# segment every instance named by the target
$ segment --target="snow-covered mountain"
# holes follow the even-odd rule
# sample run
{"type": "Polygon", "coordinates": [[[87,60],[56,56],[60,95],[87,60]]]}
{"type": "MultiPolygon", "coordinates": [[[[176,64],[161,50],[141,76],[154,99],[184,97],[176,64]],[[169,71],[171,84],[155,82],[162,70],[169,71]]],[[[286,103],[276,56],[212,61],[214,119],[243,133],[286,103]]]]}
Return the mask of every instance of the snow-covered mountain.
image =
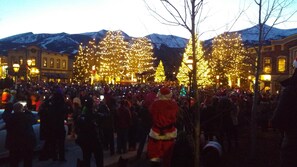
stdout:
{"type": "Polygon", "coordinates": [[[162,44],[168,46],[166,47],[175,48],[185,48],[187,44],[188,40],[189,39],[187,39],[172,35],[167,35],[157,34],[153,33],[155,34],[147,35],[146,37],[151,40],[155,47],[160,48],[162,44]]]}
{"type": "MultiPolygon", "coordinates": [[[[96,32],[89,32],[78,34],[56,33],[58,34],[35,34],[31,32],[16,35],[1,39],[0,40],[0,54],[6,54],[7,50],[16,48],[21,47],[25,47],[31,45],[35,45],[41,48],[61,53],[67,53],[72,55],[77,53],[77,49],[80,43],[87,44],[89,40],[94,39],[97,41],[101,41],[105,37],[108,30],[103,30],[96,32]]],[[[171,35],[166,35],[152,34],[147,36],[152,42],[154,47],[160,49],[161,45],[166,46],[170,48],[182,48],[186,47],[187,39],[186,39],[171,35]]],[[[131,42],[133,37],[129,36],[129,35],[122,31],[123,36],[126,41],[131,42]]]]}
{"type": "MultiPolygon", "coordinates": [[[[16,35],[1,39],[0,40],[0,54],[6,55],[7,50],[16,48],[21,47],[25,47],[31,45],[35,45],[45,49],[61,53],[67,53],[73,55],[77,53],[78,46],[80,43],[87,44],[89,40],[94,39],[98,41],[102,40],[105,36],[108,30],[102,30],[97,32],[89,32],[78,34],[69,34],[65,33],[49,34],[44,33],[42,34],[35,34],[31,32],[16,35]]],[[[154,34],[156,33],[145,36],[152,41],[154,47],[154,51],[157,57],[162,57],[162,55],[172,53],[172,51],[165,51],[170,49],[179,51],[186,47],[188,40],[187,39],[172,35],[154,34]]],[[[280,39],[297,33],[297,29],[286,29],[271,28],[268,26],[264,26],[264,30],[266,31],[270,30],[268,35],[266,38],[266,43],[269,44],[270,40],[280,39]]],[[[257,43],[258,35],[258,26],[253,26],[253,27],[237,31],[242,36],[243,42],[247,45],[252,45],[257,43]]],[[[130,36],[124,32],[122,32],[123,36],[126,41],[131,42],[133,37],[130,36]]],[[[212,38],[203,42],[207,45],[211,45],[212,38]]],[[[180,56],[180,53],[175,54],[180,56]]]]}
{"type": "MultiPolygon", "coordinates": [[[[267,36],[265,36],[265,42],[266,44],[270,44],[270,41],[273,40],[281,39],[292,35],[295,34],[297,34],[297,28],[293,29],[280,29],[273,27],[267,26],[269,25],[264,25],[263,30],[264,30],[264,34],[267,34],[267,36]]],[[[259,35],[258,37],[259,31],[259,26],[257,25],[250,28],[248,28],[243,30],[237,31],[240,35],[241,33],[242,40],[243,40],[245,44],[256,44],[258,41],[259,35]]]]}
{"type": "MultiPolygon", "coordinates": [[[[264,34],[266,34],[264,44],[271,44],[271,40],[275,40],[284,38],[290,36],[294,34],[297,34],[297,28],[291,29],[281,29],[273,27],[267,26],[269,25],[264,25],[263,30],[264,30],[264,34]]],[[[247,46],[252,46],[257,44],[259,36],[258,37],[259,31],[259,26],[257,25],[252,27],[237,31],[232,31],[241,34],[242,39],[243,43],[247,46]]],[[[212,43],[213,38],[212,38],[205,41],[204,40],[205,46],[210,46],[212,43]]]]}

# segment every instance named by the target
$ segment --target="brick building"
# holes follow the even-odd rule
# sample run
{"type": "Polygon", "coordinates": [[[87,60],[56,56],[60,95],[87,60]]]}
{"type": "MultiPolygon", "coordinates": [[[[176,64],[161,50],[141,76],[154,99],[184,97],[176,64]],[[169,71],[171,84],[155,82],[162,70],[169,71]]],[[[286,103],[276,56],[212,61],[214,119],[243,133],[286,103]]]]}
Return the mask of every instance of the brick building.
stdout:
{"type": "MultiPolygon", "coordinates": [[[[293,67],[292,65],[293,61],[297,56],[297,34],[293,35],[285,38],[277,40],[273,40],[271,41],[271,45],[267,45],[263,47],[262,52],[260,68],[260,90],[265,91],[270,91],[271,94],[279,93],[281,89],[280,81],[281,81],[289,77],[293,74],[293,67]]],[[[252,53],[256,54],[255,50],[251,49],[252,53]]]]}
{"type": "Polygon", "coordinates": [[[13,75],[17,75],[19,79],[24,80],[30,80],[35,81],[40,80],[46,82],[50,81],[61,82],[59,81],[67,82],[71,78],[72,72],[72,64],[69,60],[69,54],[63,54],[42,49],[36,46],[29,46],[25,47],[8,50],[7,57],[7,64],[8,74],[13,75]],[[13,70],[14,63],[19,65],[19,70],[16,74],[13,70]]]}

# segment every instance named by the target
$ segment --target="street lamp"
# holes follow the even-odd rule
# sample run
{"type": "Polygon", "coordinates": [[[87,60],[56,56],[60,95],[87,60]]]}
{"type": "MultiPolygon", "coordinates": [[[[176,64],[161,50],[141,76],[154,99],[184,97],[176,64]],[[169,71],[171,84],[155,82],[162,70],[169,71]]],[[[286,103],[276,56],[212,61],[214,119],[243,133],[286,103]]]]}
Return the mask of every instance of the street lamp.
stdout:
{"type": "Polygon", "coordinates": [[[15,89],[17,89],[17,74],[20,68],[20,65],[16,63],[14,63],[13,66],[13,70],[15,74],[15,89]]]}
{"type": "Polygon", "coordinates": [[[27,60],[27,65],[26,76],[26,80],[27,82],[29,77],[31,80],[30,76],[31,70],[32,60],[30,59],[27,60]]]}
{"type": "Polygon", "coordinates": [[[32,61],[33,60],[29,59],[27,61],[28,66],[31,66],[32,65],[32,61]]]}
{"type": "Polygon", "coordinates": [[[14,63],[13,66],[13,70],[16,74],[19,70],[20,68],[20,65],[16,63],[14,63]]]}

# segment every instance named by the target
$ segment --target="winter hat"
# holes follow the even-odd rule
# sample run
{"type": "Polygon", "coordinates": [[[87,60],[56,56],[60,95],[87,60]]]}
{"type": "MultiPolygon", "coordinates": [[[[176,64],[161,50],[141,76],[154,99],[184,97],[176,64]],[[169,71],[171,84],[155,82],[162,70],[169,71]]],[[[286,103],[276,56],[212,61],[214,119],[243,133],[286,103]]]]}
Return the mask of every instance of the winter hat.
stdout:
{"type": "Polygon", "coordinates": [[[4,105],[5,103],[6,105],[7,101],[8,103],[11,97],[10,90],[8,89],[4,89],[2,95],[1,100],[4,105]]]}
{"type": "Polygon", "coordinates": [[[222,155],[222,151],[223,153],[222,148],[222,146],[216,141],[210,141],[204,146],[203,150],[205,150],[210,147],[216,149],[218,152],[221,157],[222,155]]]}
{"type": "Polygon", "coordinates": [[[13,104],[13,109],[15,113],[19,112],[23,112],[24,108],[24,107],[20,102],[16,102],[18,103],[13,104]]]}
{"type": "Polygon", "coordinates": [[[172,94],[171,90],[167,87],[162,87],[159,91],[157,95],[158,98],[161,99],[168,100],[166,99],[171,99],[172,95],[172,94]]]}
{"type": "Polygon", "coordinates": [[[73,99],[73,103],[77,103],[79,106],[80,108],[81,106],[81,102],[80,98],[76,97],[73,99]]]}

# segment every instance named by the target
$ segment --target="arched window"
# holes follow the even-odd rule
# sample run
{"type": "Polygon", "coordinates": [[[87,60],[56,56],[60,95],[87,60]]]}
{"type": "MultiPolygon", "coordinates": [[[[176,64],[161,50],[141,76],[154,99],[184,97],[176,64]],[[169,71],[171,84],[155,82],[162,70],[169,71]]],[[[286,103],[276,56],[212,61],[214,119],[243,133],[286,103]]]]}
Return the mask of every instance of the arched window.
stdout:
{"type": "Polygon", "coordinates": [[[57,59],[56,62],[56,67],[59,68],[60,68],[60,59],[57,59]]]}
{"type": "Polygon", "coordinates": [[[36,57],[32,57],[31,61],[32,59],[32,65],[30,66],[36,66],[36,57]]]}
{"type": "Polygon", "coordinates": [[[43,59],[43,67],[47,67],[47,58],[45,56],[43,59]]]}
{"type": "Polygon", "coordinates": [[[66,69],[66,60],[62,60],[62,68],[65,69],[66,69]]]}
{"type": "Polygon", "coordinates": [[[53,68],[54,68],[54,59],[52,57],[50,60],[50,67],[53,68]]]}

